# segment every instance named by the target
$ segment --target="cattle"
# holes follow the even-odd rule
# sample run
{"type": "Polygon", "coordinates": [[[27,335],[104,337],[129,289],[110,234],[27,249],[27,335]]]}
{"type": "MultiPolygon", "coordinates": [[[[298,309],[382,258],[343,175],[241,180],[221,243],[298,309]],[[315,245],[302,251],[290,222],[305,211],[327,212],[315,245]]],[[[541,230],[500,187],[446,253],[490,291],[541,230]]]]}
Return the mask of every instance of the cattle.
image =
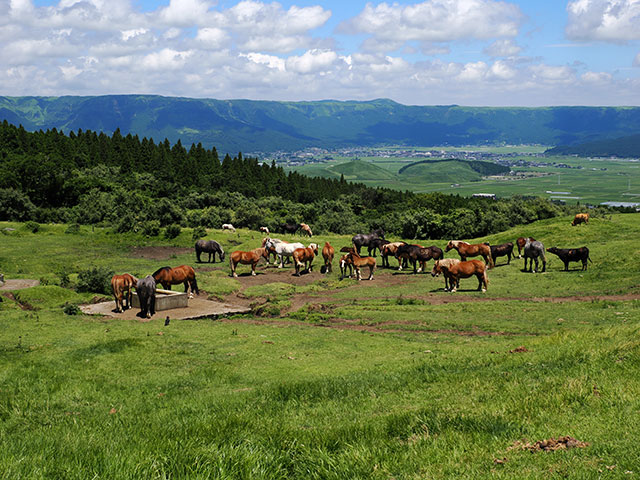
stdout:
{"type": "Polygon", "coordinates": [[[570,225],[575,226],[582,223],[588,224],[589,217],[589,213],[580,213],[575,215],[574,219],[570,225]]]}
{"type": "Polygon", "coordinates": [[[587,270],[587,262],[591,260],[589,256],[589,250],[586,246],[578,248],[562,249],[555,247],[551,247],[546,249],[547,251],[556,255],[563,261],[565,269],[563,270],[568,271],[569,262],[573,261],[578,262],[578,261],[582,262],[582,270],[585,271],[587,270]]]}
{"type": "Polygon", "coordinates": [[[513,252],[514,245],[510,242],[499,245],[490,245],[491,252],[491,256],[494,263],[495,264],[497,257],[506,256],[508,260],[506,264],[510,264],[510,262],[513,252]]]}
{"type": "MultiPolygon", "coordinates": [[[[443,251],[439,247],[433,246],[424,248],[417,245],[400,245],[396,252],[396,258],[409,261],[413,266],[414,274],[424,271],[426,262],[431,259],[438,260],[443,258],[443,251]],[[418,270],[417,265],[418,261],[421,265],[418,270]]],[[[403,266],[399,265],[399,270],[401,270],[403,266]]]]}

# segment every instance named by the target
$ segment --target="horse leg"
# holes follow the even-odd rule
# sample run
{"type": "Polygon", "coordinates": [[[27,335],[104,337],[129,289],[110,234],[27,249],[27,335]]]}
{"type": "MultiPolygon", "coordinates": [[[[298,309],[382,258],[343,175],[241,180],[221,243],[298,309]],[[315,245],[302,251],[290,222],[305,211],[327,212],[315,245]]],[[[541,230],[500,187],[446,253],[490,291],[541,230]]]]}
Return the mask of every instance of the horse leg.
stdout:
{"type": "Polygon", "coordinates": [[[255,270],[258,262],[257,261],[251,264],[251,269],[252,273],[251,274],[252,276],[256,276],[256,274],[255,270]]]}
{"type": "Polygon", "coordinates": [[[370,274],[368,280],[373,280],[373,273],[375,269],[375,265],[370,265],[370,274]]]}

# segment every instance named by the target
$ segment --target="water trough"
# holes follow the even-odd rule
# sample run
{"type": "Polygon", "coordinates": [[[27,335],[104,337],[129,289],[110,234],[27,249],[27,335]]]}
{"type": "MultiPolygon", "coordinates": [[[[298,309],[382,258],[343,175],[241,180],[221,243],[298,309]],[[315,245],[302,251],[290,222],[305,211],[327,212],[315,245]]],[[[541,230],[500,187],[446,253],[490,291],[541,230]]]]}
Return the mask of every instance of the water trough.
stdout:
{"type": "MultiPolygon", "coordinates": [[[[184,308],[188,306],[188,297],[186,293],[177,292],[163,289],[156,289],[156,294],[155,311],[161,311],[179,308],[184,308]]],[[[133,292],[132,304],[134,308],[140,308],[140,301],[136,292],[133,292]]]]}

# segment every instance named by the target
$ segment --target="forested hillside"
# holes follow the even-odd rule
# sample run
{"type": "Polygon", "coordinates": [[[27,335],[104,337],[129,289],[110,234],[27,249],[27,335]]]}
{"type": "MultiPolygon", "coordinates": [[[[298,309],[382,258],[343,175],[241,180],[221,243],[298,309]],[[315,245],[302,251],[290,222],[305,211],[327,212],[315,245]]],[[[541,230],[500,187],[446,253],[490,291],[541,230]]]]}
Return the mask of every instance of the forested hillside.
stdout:
{"type": "Polygon", "coordinates": [[[610,157],[612,156],[622,158],[640,158],[640,134],[608,140],[604,140],[584,143],[577,145],[566,145],[558,146],[548,150],[547,153],[554,155],[572,155],[598,157],[610,157]]]}
{"type": "Polygon", "coordinates": [[[332,148],[353,146],[400,145],[426,146],[433,145],[528,144],[558,145],[613,138],[640,132],[640,107],[576,107],[508,108],[444,106],[405,106],[386,99],[363,102],[350,101],[286,102],[176,98],[145,95],[108,95],[93,97],[0,97],[0,121],[4,119],[15,125],[21,124],[29,131],[54,128],[67,132],[80,129],[104,132],[109,135],[119,129],[123,135],[130,133],[149,138],[168,138],[170,142],[200,143],[207,148],[217,147],[220,152],[266,152],[278,150],[290,151],[308,147],[332,148]]]}
{"type": "Polygon", "coordinates": [[[292,172],[288,174],[274,164],[261,164],[257,159],[226,155],[221,161],[216,150],[193,144],[188,149],[179,141],[173,145],[167,140],[158,143],[129,134],[124,137],[118,129],[112,136],[90,131],[70,132],[68,136],[56,130],[30,132],[4,121],[0,126],[0,220],[28,220],[103,225],[120,232],[135,230],[156,236],[162,227],[219,227],[223,222],[255,229],[265,225],[274,230],[282,222],[307,222],[318,232],[353,233],[381,225],[390,233],[412,238],[472,237],[500,231],[512,226],[558,215],[568,210],[541,199],[504,199],[496,201],[439,194],[416,194],[355,184],[340,179],[310,178],[292,172]]]}

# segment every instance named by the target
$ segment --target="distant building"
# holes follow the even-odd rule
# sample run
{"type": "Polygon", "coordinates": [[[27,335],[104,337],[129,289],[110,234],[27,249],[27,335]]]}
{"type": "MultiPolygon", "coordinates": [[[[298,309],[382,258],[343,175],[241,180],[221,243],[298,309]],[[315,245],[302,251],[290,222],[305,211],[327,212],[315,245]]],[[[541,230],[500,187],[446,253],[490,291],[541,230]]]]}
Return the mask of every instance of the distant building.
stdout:
{"type": "Polygon", "coordinates": [[[496,195],[495,194],[487,193],[475,193],[471,196],[473,197],[480,198],[490,198],[495,199],[496,197],[496,195]]]}

